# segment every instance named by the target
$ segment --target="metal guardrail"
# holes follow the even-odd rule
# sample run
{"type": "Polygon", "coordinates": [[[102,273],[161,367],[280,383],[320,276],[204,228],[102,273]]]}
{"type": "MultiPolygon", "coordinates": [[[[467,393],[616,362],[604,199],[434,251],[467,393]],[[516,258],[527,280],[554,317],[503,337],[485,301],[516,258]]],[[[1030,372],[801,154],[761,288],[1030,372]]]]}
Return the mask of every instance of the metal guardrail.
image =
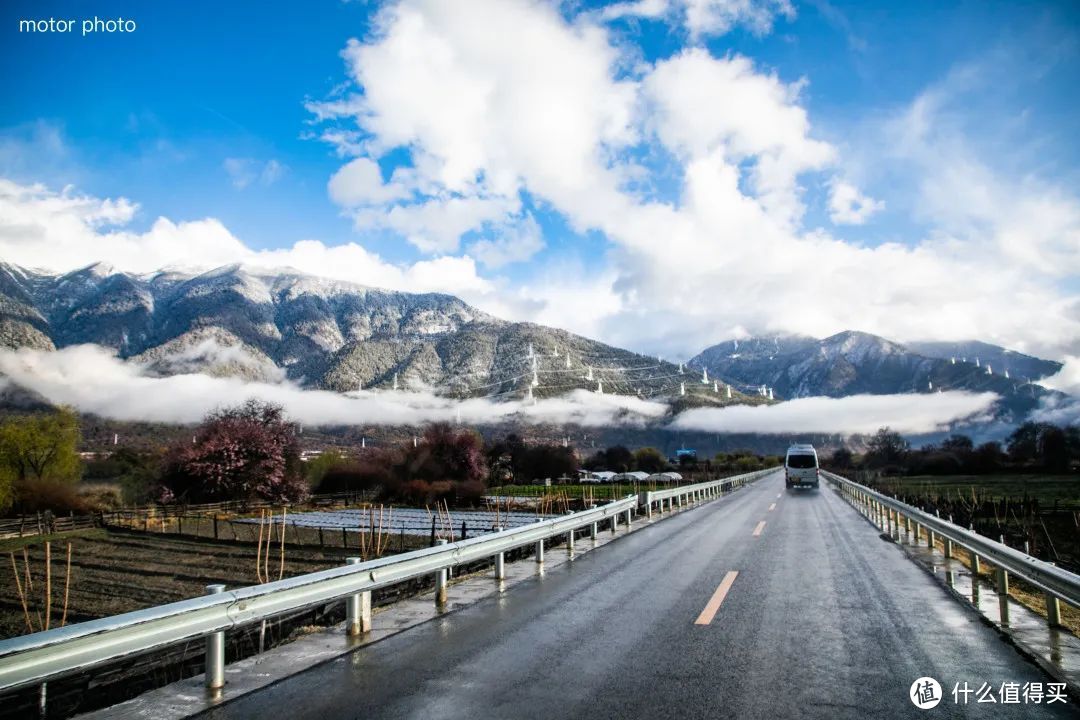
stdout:
{"type": "MultiPolygon", "coordinates": [[[[1051,625],[1060,625],[1059,599],[1074,607],[1080,607],[1080,576],[969,530],[852,481],[834,473],[822,471],[826,479],[839,487],[848,500],[861,505],[872,519],[877,518],[881,527],[891,527],[896,535],[901,521],[914,522],[916,543],[920,538],[920,527],[925,528],[929,545],[933,547],[935,535],[942,538],[946,557],[951,558],[953,544],[966,548],[972,555],[973,568],[977,574],[980,561],[984,559],[998,569],[998,594],[1004,598],[1008,591],[1008,575],[1012,573],[1043,591],[1047,599],[1048,620],[1051,625]]],[[[1007,623],[1007,613],[1002,617],[1007,623]]]]}
{"type": "Polygon", "coordinates": [[[646,509],[647,516],[651,517],[653,506],[658,505],[661,513],[665,507],[680,506],[699,499],[713,497],[724,492],[726,486],[729,490],[746,484],[771,473],[779,471],[781,467],[773,467],[766,469],[713,481],[652,491],[641,492],[638,496],[640,505],[646,509]]]}
{"type": "Polygon", "coordinates": [[[221,687],[224,675],[224,631],[313,606],[346,600],[347,628],[351,635],[370,629],[371,591],[435,573],[437,603],[445,603],[448,568],[494,557],[496,580],[504,577],[504,553],[535,543],[537,563],[543,562],[544,541],[567,534],[569,550],[573,548],[573,532],[590,525],[594,538],[600,523],[610,521],[614,533],[622,517],[629,526],[640,501],[650,511],[653,503],[708,499],[722,494],[724,485],[738,487],[776,469],[772,469],[716,481],[630,496],[599,507],[461,541],[364,562],[352,557],[348,565],[255,586],[226,590],[220,585],[211,585],[204,596],[0,641],[0,692],[34,685],[81,670],[206,636],[207,640],[207,687],[221,687]]]}

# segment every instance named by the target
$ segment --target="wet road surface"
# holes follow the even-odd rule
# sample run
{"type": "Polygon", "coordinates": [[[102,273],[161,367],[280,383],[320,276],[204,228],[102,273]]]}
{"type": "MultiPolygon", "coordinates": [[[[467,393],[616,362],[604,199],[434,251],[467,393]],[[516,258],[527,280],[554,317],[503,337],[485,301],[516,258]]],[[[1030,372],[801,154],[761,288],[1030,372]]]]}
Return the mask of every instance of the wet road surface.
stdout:
{"type": "Polygon", "coordinates": [[[217,718],[525,718],[859,718],[954,717],[1030,718],[1075,716],[1073,703],[978,704],[974,692],[966,705],[953,702],[954,684],[977,690],[986,682],[998,698],[1002,683],[1052,682],[879,533],[831,490],[786,492],[779,472],[726,497],[659,522],[508,591],[211,710],[204,717],[217,718]],[[912,683],[924,675],[939,680],[945,696],[936,708],[921,711],[907,698],[912,683]]]}

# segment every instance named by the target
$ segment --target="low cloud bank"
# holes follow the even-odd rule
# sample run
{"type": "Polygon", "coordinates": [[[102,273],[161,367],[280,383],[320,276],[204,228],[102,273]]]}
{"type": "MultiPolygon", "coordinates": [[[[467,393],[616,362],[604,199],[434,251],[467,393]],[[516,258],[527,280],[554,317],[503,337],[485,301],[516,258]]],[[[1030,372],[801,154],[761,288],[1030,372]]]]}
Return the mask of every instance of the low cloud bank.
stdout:
{"type": "Polygon", "coordinates": [[[293,419],[308,425],[357,424],[412,425],[435,421],[457,421],[472,424],[495,423],[511,419],[534,423],[572,423],[586,426],[639,424],[664,416],[667,405],[631,397],[596,394],[582,389],[561,397],[529,403],[522,401],[494,402],[484,399],[453,400],[425,392],[364,391],[342,394],[319,390],[306,390],[292,383],[247,382],[233,377],[213,377],[195,373],[158,377],[143,365],[124,361],[97,345],[80,345],[53,352],[25,349],[0,351],[0,372],[7,381],[37,392],[52,403],[71,405],[82,411],[118,420],[182,423],[199,422],[207,412],[254,397],[282,405],[293,419]]]}
{"type": "Polygon", "coordinates": [[[1066,393],[1070,397],[1051,396],[1045,397],[1041,400],[1039,408],[1032,412],[1031,419],[1038,422],[1045,422],[1063,426],[1080,424],[1080,356],[1067,356],[1060,371],[1054,375],[1044,379],[1038,383],[1044,387],[1066,393]]]}
{"type": "MultiPolygon", "coordinates": [[[[29,349],[0,350],[0,373],[4,381],[35,391],[52,403],[71,405],[84,412],[119,420],[182,423],[196,423],[212,410],[236,404],[253,397],[282,405],[293,419],[308,425],[364,424],[387,425],[414,425],[438,421],[488,424],[509,421],[590,426],[639,425],[663,419],[669,410],[667,404],[619,395],[599,395],[584,389],[533,403],[520,400],[498,402],[481,398],[459,400],[437,396],[427,390],[335,392],[304,389],[291,382],[259,382],[189,373],[160,377],[152,367],[122,360],[100,345],[81,345],[52,352],[29,349]]],[[[715,432],[774,434],[791,432],[872,433],[885,424],[902,433],[923,433],[946,429],[955,421],[987,419],[996,394],[952,391],[944,393],[797,399],[772,406],[738,406],[692,409],[681,414],[668,426],[673,429],[715,432]]]]}
{"type": "Polygon", "coordinates": [[[884,395],[859,395],[842,398],[814,397],[793,400],[770,406],[730,406],[722,408],[699,408],[684,412],[670,424],[672,429],[714,432],[777,434],[806,432],[852,434],[872,434],[885,425],[903,434],[916,434],[946,430],[955,422],[989,420],[991,406],[999,397],[993,393],[971,393],[960,390],[939,393],[884,395]]]}
{"type": "Polygon", "coordinates": [[[1057,373],[1038,382],[1038,384],[1049,389],[1056,390],[1075,396],[1080,396],[1080,356],[1068,355],[1064,360],[1062,369],[1057,373]]]}

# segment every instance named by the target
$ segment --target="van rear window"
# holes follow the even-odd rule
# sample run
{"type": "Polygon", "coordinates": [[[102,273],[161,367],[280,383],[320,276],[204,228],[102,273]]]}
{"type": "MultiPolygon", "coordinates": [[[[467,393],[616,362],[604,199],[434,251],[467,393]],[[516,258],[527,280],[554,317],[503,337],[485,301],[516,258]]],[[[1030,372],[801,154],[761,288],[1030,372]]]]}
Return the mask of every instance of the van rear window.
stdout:
{"type": "Polygon", "coordinates": [[[816,467],[816,461],[814,455],[804,454],[793,454],[788,456],[787,461],[788,468],[801,469],[813,468],[816,467]]]}

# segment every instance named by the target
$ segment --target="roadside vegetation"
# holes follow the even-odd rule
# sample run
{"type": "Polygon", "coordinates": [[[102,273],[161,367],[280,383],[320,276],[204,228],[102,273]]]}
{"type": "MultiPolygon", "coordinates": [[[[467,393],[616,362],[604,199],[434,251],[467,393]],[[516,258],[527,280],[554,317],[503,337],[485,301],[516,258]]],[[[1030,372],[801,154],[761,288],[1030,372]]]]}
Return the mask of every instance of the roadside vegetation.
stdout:
{"type": "Polygon", "coordinates": [[[1075,572],[1080,571],[1080,428],[1029,422],[1018,427],[1003,443],[988,442],[977,445],[967,436],[955,434],[940,443],[913,449],[905,438],[888,428],[881,428],[871,439],[866,453],[858,457],[843,448],[823,459],[823,466],[927,511],[1018,548],[1024,548],[1035,557],[1060,564],[1075,572]]]}

